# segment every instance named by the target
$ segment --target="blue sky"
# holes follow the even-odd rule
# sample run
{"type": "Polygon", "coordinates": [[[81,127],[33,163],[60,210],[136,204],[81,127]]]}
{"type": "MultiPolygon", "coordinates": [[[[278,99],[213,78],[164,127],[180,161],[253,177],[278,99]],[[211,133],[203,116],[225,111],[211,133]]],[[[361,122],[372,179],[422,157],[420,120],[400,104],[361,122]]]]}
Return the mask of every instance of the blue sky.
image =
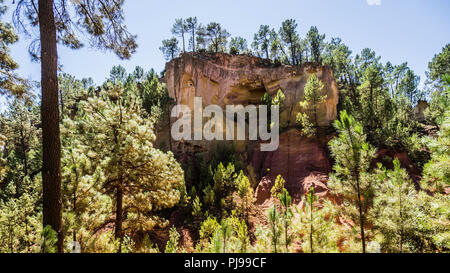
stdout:
{"type": "MultiPolygon", "coordinates": [[[[356,53],[367,47],[374,49],[384,62],[389,61],[395,64],[407,61],[412,69],[424,79],[428,63],[436,53],[440,51],[444,45],[450,42],[450,0],[323,0],[230,0],[226,1],[206,0],[189,0],[153,1],[127,0],[125,6],[125,17],[129,30],[138,36],[138,50],[131,60],[121,61],[112,53],[86,48],[75,51],[59,46],[60,63],[64,71],[74,75],[78,78],[92,77],[97,84],[103,83],[113,65],[121,64],[130,71],[138,64],[147,70],[153,68],[158,72],[163,70],[165,62],[161,53],[158,49],[162,40],[171,37],[170,29],[175,19],[196,16],[204,25],[213,20],[219,22],[234,36],[243,36],[251,43],[253,35],[261,24],[267,24],[278,30],[282,21],[289,18],[296,19],[302,38],[311,25],[316,25],[321,33],[325,33],[328,41],[331,37],[339,37],[356,53]]],[[[22,37],[20,41],[12,47],[12,54],[20,66],[18,73],[24,77],[36,80],[40,78],[39,64],[31,62],[27,52],[27,46],[31,41],[22,37]]],[[[10,21],[9,15],[2,20],[10,21]]],[[[8,4],[12,10],[15,5],[8,4]]]]}

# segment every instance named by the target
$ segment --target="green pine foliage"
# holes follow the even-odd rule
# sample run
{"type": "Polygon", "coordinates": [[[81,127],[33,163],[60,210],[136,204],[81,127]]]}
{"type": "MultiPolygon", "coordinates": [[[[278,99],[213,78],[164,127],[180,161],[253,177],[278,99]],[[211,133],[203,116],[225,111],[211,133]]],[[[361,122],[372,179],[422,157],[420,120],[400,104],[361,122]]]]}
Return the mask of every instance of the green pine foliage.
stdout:
{"type": "Polygon", "coordinates": [[[237,193],[241,200],[240,208],[242,217],[247,221],[248,221],[251,206],[255,200],[254,199],[254,192],[252,187],[250,181],[247,176],[244,175],[242,171],[241,172],[236,180],[237,186],[237,193]]]}
{"type": "Polygon", "coordinates": [[[283,189],[285,188],[285,184],[286,182],[282,175],[278,175],[275,181],[275,183],[271,189],[271,197],[276,199],[277,197],[278,199],[278,195],[283,193],[283,189]]]}
{"type": "Polygon", "coordinates": [[[282,226],[280,220],[280,215],[278,211],[277,205],[274,205],[273,207],[269,209],[267,213],[269,225],[268,237],[270,238],[270,242],[272,249],[272,253],[277,253],[281,252],[281,246],[282,226]]]}
{"type": "Polygon", "coordinates": [[[288,192],[284,187],[283,190],[278,196],[281,206],[281,219],[283,231],[283,238],[285,250],[286,252],[290,252],[290,247],[293,241],[293,234],[291,234],[290,227],[292,223],[293,213],[292,208],[291,210],[292,203],[292,199],[288,192]]]}
{"type": "Polygon", "coordinates": [[[327,96],[325,95],[321,95],[321,92],[324,87],[323,83],[319,80],[314,73],[308,80],[305,86],[304,91],[304,100],[299,103],[302,108],[312,113],[310,118],[305,112],[301,112],[298,114],[296,119],[298,124],[302,127],[302,134],[308,137],[316,136],[317,129],[319,124],[318,121],[318,107],[326,100],[327,96]]]}
{"type": "Polygon", "coordinates": [[[180,235],[176,229],[175,227],[172,227],[169,232],[169,239],[166,245],[165,249],[165,253],[179,253],[181,250],[179,244],[180,235]]]}
{"type": "Polygon", "coordinates": [[[405,170],[401,169],[399,159],[394,159],[394,170],[385,171],[380,171],[381,181],[379,188],[376,192],[376,197],[374,201],[374,213],[376,213],[375,223],[379,232],[382,234],[383,238],[381,245],[383,252],[410,252],[413,248],[412,242],[419,231],[418,224],[420,221],[420,214],[417,204],[417,194],[414,186],[411,180],[405,170]]]}
{"type": "MultiPolygon", "coordinates": [[[[261,57],[268,68],[282,64],[306,68],[326,65],[331,68],[339,90],[341,114],[334,125],[337,136],[328,143],[334,166],[328,182],[330,194],[320,199],[312,187],[300,203],[289,194],[283,177],[278,175],[270,192],[274,206],[266,210],[254,204],[258,174],[245,167],[249,162],[230,145],[217,145],[213,155],[206,153],[190,154],[185,158],[176,153],[171,139],[156,139],[171,126],[170,110],[174,103],[163,80],[165,74],[137,67],[130,73],[122,66],[114,66],[104,84],[96,85],[91,78],[79,79],[60,71],[58,79],[59,110],[61,131],[62,229],[65,251],[97,252],[156,253],[160,251],[152,240],[160,229],[169,231],[169,238],[162,252],[181,253],[187,251],[216,253],[281,252],[450,252],[449,171],[449,104],[449,44],[430,61],[425,90],[420,84],[420,78],[406,64],[383,63],[381,57],[368,47],[355,55],[338,37],[328,39],[314,26],[301,38],[297,22],[291,18],[282,22],[279,31],[267,25],[260,25],[249,50],[245,37],[233,36],[219,23],[201,24],[196,17],[176,19],[171,32],[175,37],[164,40],[160,49],[168,61],[191,49],[197,57],[217,57],[217,53],[243,54],[261,57]],[[374,147],[408,154],[411,164],[408,169],[423,171],[420,183],[413,183],[398,159],[383,159],[384,164],[393,162],[393,170],[380,165],[374,169],[376,151],[374,147]],[[415,105],[424,105],[423,100],[429,100],[424,120],[415,120],[415,105]],[[175,226],[191,232],[192,248],[184,250],[186,236],[181,237],[175,226]]],[[[49,226],[43,227],[42,146],[42,127],[39,98],[33,97],[29,83],[16,74],[17,64],[11,57],[10,48],[18,39],[11,24],[0,22],[1,39],[0,54],[0,94],[8,98],[0,115],[0,253],[60,252],[59,235],[49,226]]],[[[136,48],[135,39],[123,26],[122,9],[109,4],[105,7],[115,18],[95,18],[81,25],[79,20],[67,20],[68,14],[63,4],[55,6],[58,41],[73,48],[81,48],[75,29],[87,29],[93,36],[93,45],[112,49],[122,58],[129,58],[136,48]],[[108,23],[115,25],[108,30],[108,23]]],[[[324,87],[319,72],[308,79],[297,121],[306,137],[319,136],[319,113],[327,97],[321,94],[324,87]]],[[[278,106],[281,112],[286,110],[285,102],[292,99],[279,88],[262,95],[261,105],[278,106]]],[[[37,27],[36,10],[26,1],[21,1],[15,14],[16,19],[26,16],[37,27]]],[[[90,17],[82,9],[73,13],[80,19],[90,17]]],[[[0,0],[0,16],[6,15],[6,5],[0,0]]],[[[100,12],[94,0],[90,5],[95,14],[100,12]]],[[[38,57],[32,45],[33,57],[38,57]]],[[[290,124],[281,124],[283,130],[290,124]]]]}
{"type": "Polygon", "coordinates": [[[336,121],[334,125],[339,134],[339,136],[330,141],[330,148],[333,158],[335,159],[334,172],[331,176],[328,185],[331,191],[338,195],[343,199],[345,210],[341,210],[343,214],[353,220],[355,224],[359,226],[362,248],[362,252],[365,252],[367,232],[365,226],[368,220],[368,215],[374,196],[374,182],[372,178],[368,173],[371,161],[374,158],[375,150],[370,144],[366,142],[366,136],[363,131],[362,126],[351,116],[345,111],[340,112],[340,120],[336,121]]]}
{"type": "MultiPolygon", "coordinates": [[[[18,63],[14,60],[10,54],[10,50],[9,46],[17,42],[19,38],[15,31],[13,27],[10,23],[6,23],[0,20],[0,31],[1,35],[0,40],[1,40],[0,51],[0,95],[8,95],[23,96],[28,90],[28,83],[23,79],[18,76],[15,71],[18,67],[18,63]]],[[[0,2],[0,19],[7,13],[8,7],[2,0],[0,2]]]]}
{"type": "MultiPolygon", "coordinates": [[[[179,189],[184,183],[183,171],[170,152],[165,153],[152,147],[155,140],[152,120],[145,116],[136,97],[123,95],[123,88],[119,85],[101,91],[98,97],[92,97],[85,101],[81,102],[80,110],[75,120],[70,122],[70,128],[83,143],[85,147],[79,147],[90,161],[95,162],[93,178],[98,189],[106,193],[114,200],[116,215],[116,229],[121,233],[120,228],[121,223],[127,230],[142,231],[150,231],[156,226],[167,226],[167,221],[157,215],[157,211],[175,206],[180,201],[180,193],[179,189]],[[124,208],[126,208],[126,216],[124,220],[124,208]],[[104,143],[111,143],[105,147],[104,143]]],[[[116,236],[122,238],[122,234],[116,234],[116,236]]]]}
{"type": "Polygon", "coordinates": [[[447,189],[450,185],[450,110],[445,113],[445,118],[442,124],[440,129],[438,138],[434,139],[428,138],[426,142],[431,151],[431,160],[424,167],[424,172],[425,176],[423,180],[430,191],[434,192],[438,192],[443,193],[446,187],[447,189]]]}
{"type": "Polygon", "coordinates": [[[298,209],[297,212],[298,215],[295,220],[294,223],[295,232],[300,234],[302,245],[302,251],[305,253],[335,253],[339,251],[337,246],[338,240],[340,237],[340,230],[335,223],[337,214],[337,207],[328,200],[323,201],[321,205],[318,197],[314,192],[314,188],[311,188],[305,196],[303,203],[305,204],[304,208],[298,209]]]}

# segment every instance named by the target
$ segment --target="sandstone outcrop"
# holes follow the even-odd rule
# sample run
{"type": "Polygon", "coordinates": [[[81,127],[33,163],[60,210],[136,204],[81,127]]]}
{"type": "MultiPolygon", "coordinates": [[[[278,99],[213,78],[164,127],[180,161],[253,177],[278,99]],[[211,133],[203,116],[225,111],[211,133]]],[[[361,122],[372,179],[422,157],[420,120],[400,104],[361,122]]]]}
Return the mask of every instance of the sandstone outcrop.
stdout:
{"type": "Polygon", "coordinates": [[[301,110],[298,102],[304,99],[304,87],[309,77],[314,73],[324,84],[323,95],[327,95],[326,102],[321,105],[318,111],[318,120],[319,126],[328,126],[337,118],[338,89],[330,68],[314,65],[310,63],[306,64],[301,67],[284,65],[274,65],[267,60],[255,57],[240,55],[197,53],[186,53],[166,64],[165,79],[170,96],[175,99],[176,103],[187,105],[193,110],[193,100],[195,96],[202,97],[204,106],[214,104],[224,107],[226,105],[239,105],[260,104],[262,98],[266,92],[273,96],[280,88],[286,96],[283,111],[280,115],[282,124],[293,127],[297,115],[301,110]]]}
{"type": "Polygon", "coordinates": [[[301,136],[300,132],[295,129],[291,129],[280,136],[280,146],[278,150],[274,152],[262,152],[257,149],[253,152],[250,163],[256,171],[262,178],[255,191],[257,204],[267,206],[270,202],[270,190],[273,186],[277,176],[281,174],[286,181],[286,188],[291,194],[295,203],[299,202],[303,194],[307,192],[310,187],[314,187],[316,193],[322,196],[326,195],[328,191],[326,184],[328,178],[328,174],[332,169],[328,156],[327,145],[328,137],[314,138],[309,139],[301,136]]]}
{"type": "MultiPolygon", "coordinates": [[[[197,53],[186,53],[166,64],[165,80],[170,96],[175,99],[176,104],[187,105],[192,111],[194,107],[194,97],[202,97],[203,107],[213,104],[218,105],[223,108],[227,105],[259,105],[263,96],[267,93],[274,96],[280,88],[285,95],[285,102],[281,109],[280,119],[281,132],[279,150],[272,152],[261,152],[258,143],[249,141],[234,143],[239,157],[247,166],[246,170],[250,177],[256,189],[257,204],[262,206],[270,201],[270,190],[278,174],[283,175],[287,182],[286,186],[296,201],[300,200],[302,194],[312,186],[323,195],[327,193],[326,183],[327,175],[331,170],[327,149],[328,137],[314,138],[309,139],[302,137],[296,126],[296,115],[303,110],[298,103],[304,99],[304,86],[311,75],[315,74],[324,84],[322,94],[327,96],[326,101],[318,108],[318,125],[323,128],[330,127],[332,122],[337,118],[338,89],[330,68],[308,63],[300,67],[294,66],[272,64],[267,60],[255,57],[240,55],[197,53]]],[[[182,153],[191,148],[196,150],[211,151],[217,144],[209,141],[184,141],[175,145],[182,153]]]]}

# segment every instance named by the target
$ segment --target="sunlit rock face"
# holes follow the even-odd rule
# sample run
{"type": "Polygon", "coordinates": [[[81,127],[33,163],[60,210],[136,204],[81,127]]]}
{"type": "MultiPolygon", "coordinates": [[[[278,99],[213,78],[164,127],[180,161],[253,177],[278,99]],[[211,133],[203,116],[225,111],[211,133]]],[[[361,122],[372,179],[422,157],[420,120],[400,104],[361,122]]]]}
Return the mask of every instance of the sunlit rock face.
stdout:
{"type": "Polygon", "coordinates": [[[165,80],[171,97],[175,99],[176,103],[188,105],[192,110],[194,106],[193,101],[195,96],[202,97],[204,105],[216,104],[223,107],[227,105],[244,105],[253,104],[257,105],[261,103],[261,99],[266,92],[274,96],[280,88],[285,95],[286,99],[280,115],[282,125],[286,127],[295,126],[296,115],[302,110],[298,103],[304,99],[304,87],[309,77],[314,73],[324,83],[322,94],[327,96],[326,102],[321,105],[318,110],[318,120],[319,126],[328,126],[337,118],[338,89],[330,68],[314,65],[309,63],[299,67],[284,65],[275,65],[264,59],[243,55],[232,55],[219,53],[215,54],[199,53],[186,53],[166,64],[165,80]]]}
{"type": "Polygon", "coordinates": [[[282,175],[286,182],[285,186],[292,196],[294,203],[299,203],[303,195],[313,186],[316,193],[323,197],[329,192],[326,185],[328,178],[328,173],[332,170],[327,148],[327,143],[331,137],[324,136],[317,138],[303,138],[297,129],[291,129],[282,133],[280,137],[280,146],[278,150],[273,152],[262,152],[256,149],[252,154],[250,163],[257,176],[261,178],[255,192],[257,204],[267,207],[271,205],[270,190],[273,186],[278,175],[282,175]]]}
{"type": "MultiPolygon", "coordinates": [[[[213,104],[220,105],[224,110],[227,105],[259,105],[265,93],[275,96],[280,88],[285,95],[285,104],[281,107],[280,120],[281,131],[278,150],[271,152],[261,152],[257,141],[235,142],[237,158],[242,161],[245,170],[254,185],[258,205],[263,206],[271,204],[270,189],[273,185],[277,175],[281,174],[287,180],[286,187],[297,202],[312,185],[319,192],[325,195],[328,191],[326,187],[327,173],[332,169],[328,156],[327,143],[330,137],[325,136],[309,139],[302,137],[299,130],[295,128],[297,114],[302,110],[298,103],[304,99],[304,88],[309,77],[314,74],[324,83],[322,94],[327,96],[325,101],[318,109],[318,123],[321,128],[330,127],[332,122],[337,118],[338,89],[330,68],[319,66],[309,63],[300,67],[284,65],[276,65],[267,60],[251,56],[222,54],[192,53],[186,53],[166,64],[165,79],[170,96],[175,99],[176,104],[183,104],[194,110],[194,97],[202,97],[203,107],[213,104]]],[[[197,151],[213,151],[217,144],[215,141],[191,141],[173,144],[182,153],[189,152],[189,147],[196,147],[197,151]]]]}

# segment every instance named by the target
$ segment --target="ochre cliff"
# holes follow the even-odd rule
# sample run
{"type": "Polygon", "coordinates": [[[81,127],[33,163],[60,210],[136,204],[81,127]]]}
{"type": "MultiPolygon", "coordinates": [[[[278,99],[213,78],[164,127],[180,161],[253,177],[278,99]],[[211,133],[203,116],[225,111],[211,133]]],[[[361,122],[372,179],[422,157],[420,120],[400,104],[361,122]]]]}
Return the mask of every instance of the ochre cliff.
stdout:
{"type": "MultiPolygon", "coordinates": [[[[327,96],[326,101],[318,108],[318,125],[323,128],[328,128],[337,117],[338,89],[330,68],[316,65],[309,63],[300,67],[284,65],[275,65],[264,59],[242,55],[186,53],[166,64],[165,79],[170,96],[175,99],[176,104],[185,104],[193,111],[194,105],[194,97],[202,97],[203,107],[213,104],[220,105],[223,109],[227,105],[259,105],[263,96],[267,93],[274,96],[280,88],[285,95],[285,102],[281,109],[280,118],[281,133],[279,149],[273,152],[261,152],[258,143],[247,141],[243,143],[235,143],[238,158],[246,165],[246,170],[256,190],[257,204],[262,205],[270,201],[270,190],[278,174],[283,175],[287,182],[286,186],[297,201],[309,186],[315,186],[318,192],[326,193],[326,185],[327,175],[331,170],[331,164],[328,158],[327,143],[330,138],[325,136],[309,139],[302,137],[296,126],[296,116],[302,110],[298,103],[304,99],[304,86],[311,75],[315,74],[325,84],[321,94],[327,96]]],[[[184,141],[173,145],[175,153],[180,153],[204,151],[211,151],[217,144],[209,141],[184,141]]]]}
{"type": "Polygon", "coordinates": [[[286,96],[283,114],[281,113],[281,123],[290,126],[295,125],[296,116],[301,109],[298,104],[304,97],[304,87],[309,77],[314,73],[325,84],[321,94],[327,95],[327,100],[319,108],[318,122],[320,126],[329,126],[331,122],[335,120],[337,115],[338,89],[330,68],[326,67],[318,67],[311,64],[306,64],[301,67],[281,65],[274,65],[264,59],[242,55],[214,54],[201,54],[185,53],[179,58],[173,60],[167,64],[165,78],[170,96],[175,99],[176,103],[188,105],[193,110],[193,96],[203,97],[203,105],[216,104],[223,107],[227,105],[237,105],[260,104],[262,96],[267,92],[271,95],[275,95],[280,88],[286,96]]]}

